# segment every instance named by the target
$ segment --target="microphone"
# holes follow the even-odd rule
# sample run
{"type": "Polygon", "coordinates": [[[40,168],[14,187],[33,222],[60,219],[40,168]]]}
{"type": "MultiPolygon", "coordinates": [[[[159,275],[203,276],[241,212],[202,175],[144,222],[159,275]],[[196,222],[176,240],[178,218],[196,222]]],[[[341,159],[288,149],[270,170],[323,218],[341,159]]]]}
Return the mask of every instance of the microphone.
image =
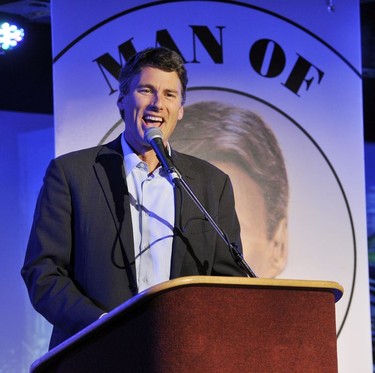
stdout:
{"type": "Polygon", "coordinates": [[[162,133],[160,129],[155,127],[151,127],[146,130],[144,136],[144,140],[151,146],[155,153],[163,168],[167,173],[171,181],[174,183],[181,178],[175,167],[171,159],[167,154],[162,139],[162,133]]]}

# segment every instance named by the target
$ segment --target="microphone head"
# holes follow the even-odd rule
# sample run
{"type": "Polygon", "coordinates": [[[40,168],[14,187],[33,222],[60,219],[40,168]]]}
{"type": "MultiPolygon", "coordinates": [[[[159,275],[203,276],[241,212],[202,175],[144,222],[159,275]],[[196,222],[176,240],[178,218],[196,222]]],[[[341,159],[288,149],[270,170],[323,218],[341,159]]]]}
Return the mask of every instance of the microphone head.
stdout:
{"type": "Polygon", "coordinates": [[[162,131],[159,128],[155,127],[151,127],[147,129],[144,134],[144,140],[148,143],[150,144],[151,140],[155,139],[153,138],[158,138],[162,139],[163,137],[162,131]]]}

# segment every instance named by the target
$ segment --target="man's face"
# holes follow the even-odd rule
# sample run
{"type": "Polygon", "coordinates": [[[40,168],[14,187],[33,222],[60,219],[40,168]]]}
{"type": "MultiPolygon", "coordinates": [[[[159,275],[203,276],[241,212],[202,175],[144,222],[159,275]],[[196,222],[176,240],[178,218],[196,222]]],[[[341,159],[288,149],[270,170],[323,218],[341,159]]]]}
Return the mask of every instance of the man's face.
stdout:
{"type": "Polygon", "coordinates": [[[181,119],[183,115],[182,98],[182,88],[180,80],[176,72],[167,72],[151,67],[144,67],[141,72],[133,77],[130,84],[128,94],[120,94],[118,101],[118,108],[124,112],[125,130],[125,137],[127,141],[139,154],[149,150],[149,146],[144,140],[144,134],[148,127],[158,127],[162,131],[164,143],[166,142],[174,131],[177,121],[181,119]]]}

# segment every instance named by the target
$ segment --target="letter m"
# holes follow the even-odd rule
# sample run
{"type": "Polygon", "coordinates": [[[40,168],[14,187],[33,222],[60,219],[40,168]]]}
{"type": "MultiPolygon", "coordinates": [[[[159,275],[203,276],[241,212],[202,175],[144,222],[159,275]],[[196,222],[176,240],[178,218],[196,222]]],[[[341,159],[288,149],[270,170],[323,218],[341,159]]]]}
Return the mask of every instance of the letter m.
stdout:
{"type": "Polygon", "coordinates": [[[118,82],[119,74],[124,60],[127,61],[136,51],[133,45],[132,40],[132,38],[122,44],[118,47],[119,53],[119,57],[120,63],[113,58],[109,53],[105,53],[92,61],[96,62],[99,68],[101,73],[107,84],[110,90],[109,95],[114,94],[117,90],[117,88],[113,88],[111,84],[111,80],[115,79],[116,82],[118,82]]]}

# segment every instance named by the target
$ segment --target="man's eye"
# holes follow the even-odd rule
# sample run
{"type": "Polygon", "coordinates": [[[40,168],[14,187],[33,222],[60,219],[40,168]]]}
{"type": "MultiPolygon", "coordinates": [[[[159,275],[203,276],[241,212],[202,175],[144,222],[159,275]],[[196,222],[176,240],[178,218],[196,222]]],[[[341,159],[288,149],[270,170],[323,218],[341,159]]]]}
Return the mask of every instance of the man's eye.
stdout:
{"type": "Polygon", "coordinates": [[[138,92],[143,93],[147,93],[145,94],[151,93],[151,89],[149,88],[142,88],[138,90],[140,91],[138,92]]]}

